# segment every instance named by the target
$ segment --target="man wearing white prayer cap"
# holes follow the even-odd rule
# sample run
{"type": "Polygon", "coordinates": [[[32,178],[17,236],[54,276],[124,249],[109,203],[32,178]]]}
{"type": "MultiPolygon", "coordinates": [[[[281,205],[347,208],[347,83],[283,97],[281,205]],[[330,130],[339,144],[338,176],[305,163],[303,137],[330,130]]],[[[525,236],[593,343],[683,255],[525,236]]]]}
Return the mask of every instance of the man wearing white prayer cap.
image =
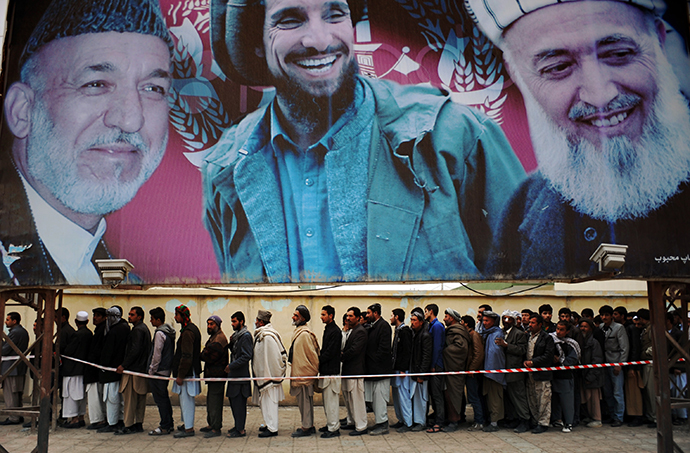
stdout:
{"type": "Polygon", "coordinates": [[[623,272],[630,277],[650,277],[656,275],[686,275],[690,272],[678,262],[654,259],[660,256],[675,256],[690,248],[690,236],[676,226],[687,222],[690,203],[690,112],[666,53],[666,24],[660,19],[666,6],[662,0],[520,0],[466,0],[467,9],[487,36],[503,50],[507,68],[523,95],[539,169],[519,189],[504,214],[495,245],[490,256],[487,274],[513,278],[573,278],[596,274],[599,268],[588,259],[601,243],[629,245],[623,272]]]}

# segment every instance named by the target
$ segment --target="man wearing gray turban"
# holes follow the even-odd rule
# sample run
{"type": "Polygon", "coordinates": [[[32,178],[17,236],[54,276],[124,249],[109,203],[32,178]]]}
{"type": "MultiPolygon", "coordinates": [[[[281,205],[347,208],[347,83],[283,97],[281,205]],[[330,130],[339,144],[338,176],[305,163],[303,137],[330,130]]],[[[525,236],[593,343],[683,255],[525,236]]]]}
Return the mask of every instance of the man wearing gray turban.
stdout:
{"type": "Polygon", "coordinates": [[[0,267],[0,282],[22,285],[68,284],[101,285],[100,274],[91,260],[111,258],[102,240],[106,227],[105,216],[128,203],[161,162],[167,144],[171,53],[172,44],[157,0],[53,0],[30,37],[20,58],[20,80],[10,86],[4,99],[6,125],[14,137],[10,152],[0,158],[0,247],[3,254],[12,253],[15,259],[0,267]]]}

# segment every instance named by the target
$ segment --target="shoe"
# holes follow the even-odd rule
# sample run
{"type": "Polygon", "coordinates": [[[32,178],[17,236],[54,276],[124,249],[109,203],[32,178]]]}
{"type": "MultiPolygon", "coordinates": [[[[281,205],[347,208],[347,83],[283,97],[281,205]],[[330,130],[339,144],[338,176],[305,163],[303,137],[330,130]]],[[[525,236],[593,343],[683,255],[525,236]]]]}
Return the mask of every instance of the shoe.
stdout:
{"type": "Polygon", "coordinates": [[[687,422],[687,418],[675,418],[677,419],[673,419],[672,424],[676,426],[680,426],[685,424],[687,422]]]}
{"type": "Polygon", "coordinates": [[[237,438],[244,437],[246,436],[246,432],[242,433],[236,430],[230,432],[227,437],[232,438],[237,438]]]}
{"type": "Polygon", "coordinates": [[[631,422],[626,425],[629,427],[639,427],[646,424],[645,420],[641,417],[635,417],[631,422]]]}
{"type": "MultiPolygon", "coordinates": [[[[503,424],[502,427],[508,429],[513,429],[517,427],[520,423],[520,421],[519,419],[515,419],[503,424]]],[[[500,421],[499,424],[500,425],[501,425],[500,421]]]]}
{"type": "Polygon", "coordinates": [[[258,434],[258,437],[262,438],[273,437],[278,436],[278,432],[273,432],[269,430],[266,427],[266,430],[262,431],[258,434]]]}
{"type": "Polygon", "coordinates": [[[572,425],[564,425],[562,429],[562,432],[565,433],[570,433],[572,430],[572,425]]]}
{"type": "Polygon", "coordinates": [[[103,422],[94,423],[90,424],[87,426],[86,427],[87,430],[95,430],[108,426],[107,422],[103,421],[103,422]]]}
{"type": "Polygon", "coordinates": [[[369,434],[373,436],[383,435],[389,433],[389,425],[388,421],[386,421],[377,426],[372,430],[370,430],[369,434]]]}
{"type": "Polygon", "coordinates": [[[97,429],[97,433],[113,433],[119,430],[120,428],[118,424],[114,425],[108,425],[101,428],[97,429]]]}
{"type": "Polygon", "coordinates": [[[212,430],[212,428],[208,426],[202,428],[198,431],[205,433],[213,431],[212,430]]]}
{"type": "Polygon", "coordinates": [[[134,427],[135,432],[139,433],[144,432],[143,425],[142,423],[136,423],[135,422],[134,427]]]}
{"type": "Polygon", "coordinates": [[[390,425],[390,428],[395,429],[397,429],[406,425],[403,422],[399,421],[397,423],[390,425]]]}
{"type": "Polygon", "coordinates": [[[564,425],[562,421],[561,420],[557,420],[552,423],[553,428],[554,427],[563,427],[564,425]]]}
{"type": "Polygon", "coordinates": [[[177,426],[177,431],[186,431],[185,425],[183,424],[177,426]]]}
{"type": "Polygon", "coordinates": [[[129,427],[125,427],[115,431],[114,434],[117,435],[125,435],[137,433],[136,427],[133,425],[129,427]]]}
{"type": "Polygon", "coordinates": [[[517,427],[515,427],[513,431],[516,433],[524,433],[528,431],[529,429],[529,424],[527,420],[521,420],[517,427]]]}
{"type": "Polygon", "coordinates": [[[436,433],[441,432],[442,429],[440,425],[436,424],[435,423],[432,427],[428,428],[426,432],[429,433],[436,433]]]}
{"type": "Polygon", "coordinates": [[[340,419],[339,421],[341,425],[346,425],[347,423],[347,418],[342,418],[344,419],[340,419]]]}
{"type": "Polygon", "coordinates": [[[594,420],[586,424],[587,427],[592,428],[600,428],[603,426],[602,422],[597,420],[594,420]]]}
{"type": "Polygon", "coordinates": [[[318,432],[322,433],[327,432],[328,432],[328,426],[324,426],[320,428],[319,428],[318,432]]]}
{"type": "Polygon", "coordinates": [[[209,438],[220,437],[221,435],[221,431],[215,431],[211,430],[206,432],[205,433],[203,437],[205,438],[209,438]]]}
{"type": "MultiPolygon", "coordinates": [[[[30,421],[23,423],[22,427],[25,428],[31,428],[31,426],[32,422],[30,421]]],[[[675,422],[674,423],[675,425],[675,422]]]]}
{"type": "Polygon", "coordinates": [[[367,434],[368,430],[365,428],[364,430],[360,431],[354,430],[349,433],[349,436],[359,436],[367,434]]]}
{"type": "Polygon", "coordinates": [[[540,434],[548,431],[548,426],[539,425],[531,431],[534,434],[540,434]]]}
{"type": "Polygon", "coordinates": [[[412,432],[420,432],[424,430],[425,429],[424,425],[420,424],[414,424],[411,429],[412,432]]]}
{"type": "Polygon", "coordinates": [[[77,429],[85,426],[85,422],[83,421],[77,421],[77,422],[65,424],[62,427],[66,429],[77,429]]]}
{"type": "Polygon", "coordinates": [[[623,423],[619,420],[614,420],[611,424],[610,426],[614,428],[617,427],[621,427],[623,423]]]}
{"type": "Polygon", "coordinates": [[[0,425],[4,426],[15,425],[23,424],[23,422],[24,422],[22,417],[20,417],[20,420],[16,421],[12,421],[8,418],[0,423],[0,425]]]}
{"type": "Polygon", "coordinates": [[[485,426],[484,426],[482,431],[485,432],[495,432],[499,431],[499,429],[497,425],[489,424],[485,426]]]}
{"type": "Polygon", "coordinates": [[[234,427],[228,430],[228,434],[233,434],[231,433],[236,432],[238,431],[236,427],[234,427]]]}
{"type": "Polygon", "coordinates": [[[355,430],[356,428],[354,424],[348,425],[346,424],[341,426],[341,429],[346,430],[355,430]]]}
{"type": "Polygon", "coordinates": [[[295,438],[302,437],[308,437],[310,436],[316,432],[314,427],[313,427],[306,429],[306,430],[302,428],[297,428],[291,435],[291,437],[295,438]]]}
{"type": "Polygon", "coordinates": [[[483,424],[479,423],[474,423],[474,424],[466,430],[471,431],[479,431],[483,430],[483,424]]]}
{"type": "Polygon", "coordinates": [[[268,430],[268,427],[266,425],[262,425],[259,428],[259,430],[260,432],[264,432],[268,430]]]}
{"type": "Polygon", "coordinates": [[[160,428],[162,427],[157,427],[157,428],[153,430],[148,433],[149,436],[155,436],[168,435],[172,433],[172,428],[168,429],[160,428]]]}
{"type": "Polygon", "coordinates": [[[450,422],[449,424],[442,428],[442,431],[450,433],[457,431],[458,427],[458,423],[454,422],[450,422]]]}
{"type": "Polygon", "coordinates": [[[330,438],[339,437],[340,435],[340,431],[338,430],[334,431],[328,431],[324,432],[319,436],[322,438],[330,438]]]}
{"type": "MultiPolygon", "coordinates": [[[[402,424],[404,425],[399,427],[395,430],[399,433],[403,433],[412,431],[412,427],[407,427],[409,426],[402,424]]],[[[424,428],[420,425],[417,426],[420,426],[422,430],[424,428]]]]}
{"type": "Polygon", "coordinates": [[[172,436],[175,438],[179,438],[194,437],[195,435],[195,430],[189,431],[184,430],[176,433],[172,436]]]}

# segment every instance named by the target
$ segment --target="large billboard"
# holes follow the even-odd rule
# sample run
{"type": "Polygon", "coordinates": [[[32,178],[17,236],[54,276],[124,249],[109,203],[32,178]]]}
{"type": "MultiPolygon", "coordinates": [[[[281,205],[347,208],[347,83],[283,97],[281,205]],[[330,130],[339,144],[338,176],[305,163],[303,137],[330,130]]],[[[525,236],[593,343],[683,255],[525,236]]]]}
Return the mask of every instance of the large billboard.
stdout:
{"type": "Polygon", "coordinates": [[[625,264],[613,259],[616,274],[626,278],[663,279],[690,277],[690,194],[690,129],[686,4],[656,0],[611,1],[407,0],[43,0],[10,2],[3,66],[3,123],[0,166],[0,285],[100,286],[95,259],[123,258],[135,265],[132,280],[146,285],[511,280],[573,280],[600,275],[598,264],[589,259],[601,244],[626,245],[625,264]]]}

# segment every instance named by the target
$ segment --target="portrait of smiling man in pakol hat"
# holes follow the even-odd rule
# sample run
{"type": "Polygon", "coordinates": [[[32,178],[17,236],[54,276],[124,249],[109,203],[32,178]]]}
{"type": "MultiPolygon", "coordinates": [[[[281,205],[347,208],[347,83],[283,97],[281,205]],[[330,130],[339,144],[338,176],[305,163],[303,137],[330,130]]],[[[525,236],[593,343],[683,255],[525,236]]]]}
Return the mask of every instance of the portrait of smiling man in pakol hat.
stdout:
{"type": "Polygon", "coordinates": [[[240,84],[276,87],[275,98],[228,129],[202,165],[206,222],[224,281],[271,282],[449,279],[480,274],[503,205],[525,174],[499,127],[481,113],[452,102],[445,92],[431,87],[409,86],[361,77],[356,60],[354,26],[365,12],[361,0],[214,0],[211,4],[211,38],[215,58],[224,73],[240,84]]]}

